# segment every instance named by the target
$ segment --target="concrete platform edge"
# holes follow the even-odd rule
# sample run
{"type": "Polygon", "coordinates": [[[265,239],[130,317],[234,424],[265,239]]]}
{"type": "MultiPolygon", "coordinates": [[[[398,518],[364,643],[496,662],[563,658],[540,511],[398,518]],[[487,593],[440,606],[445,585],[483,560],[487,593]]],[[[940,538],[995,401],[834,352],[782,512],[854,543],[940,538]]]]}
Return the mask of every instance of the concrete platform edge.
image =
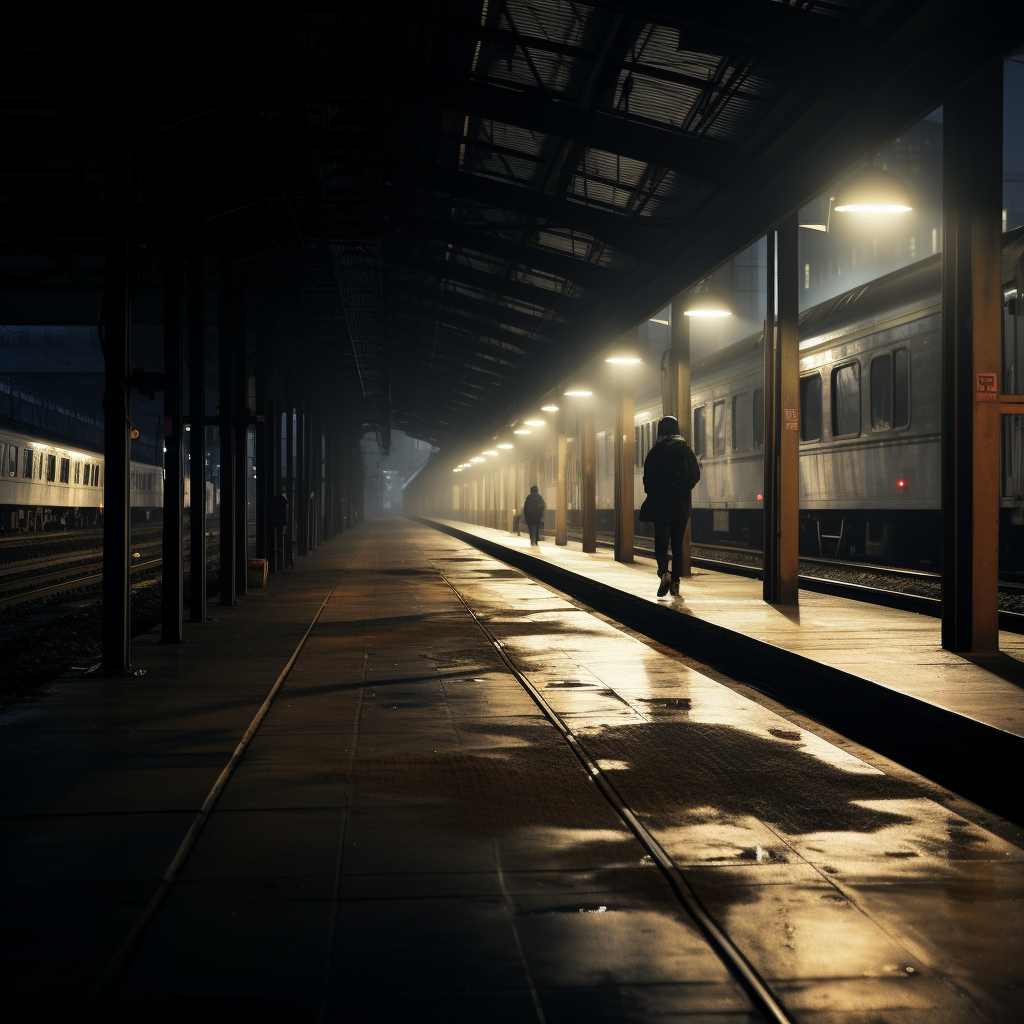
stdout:
{"type": "Polygon", "coordinates": [[[1024,824],[1024,797],[1012,781],[1024,760],[1024,739],[968,717],[718,625],[639,598],[565,568],[459,529],[448,523],[416,516],[417,522],[450,535],[590,605],[644,635],[705,662],[777,700],[809,714],[835,730],[1019,824],[1024,824]]]}

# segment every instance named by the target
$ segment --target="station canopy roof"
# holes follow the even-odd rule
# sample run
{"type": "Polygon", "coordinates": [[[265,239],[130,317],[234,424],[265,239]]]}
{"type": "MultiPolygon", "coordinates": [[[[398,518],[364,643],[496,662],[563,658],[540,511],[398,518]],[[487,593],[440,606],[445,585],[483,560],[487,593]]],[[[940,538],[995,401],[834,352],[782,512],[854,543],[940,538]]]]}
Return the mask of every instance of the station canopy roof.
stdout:
{"type": "Polygon", "coordinates": [[[36,297],[65,320],[102,290],[104,147],[108,96],[131,93],[139,199],[140,295],[160,287],[160,196],[168,165],[183,160],[187,225],[199,210],[215,256],[241,267],[284,369],[328,389],[360,420],[444,444],[490,426],[721,263],[936,105],[949,89],[1024,39],[1020,2],[940,0],[756,0],[616,2],[612,0],[385,0],[376,4],[168,7],[164,19],[120,12],[117,20],[4,20],[0,273],[5,294],[36,297]]]}

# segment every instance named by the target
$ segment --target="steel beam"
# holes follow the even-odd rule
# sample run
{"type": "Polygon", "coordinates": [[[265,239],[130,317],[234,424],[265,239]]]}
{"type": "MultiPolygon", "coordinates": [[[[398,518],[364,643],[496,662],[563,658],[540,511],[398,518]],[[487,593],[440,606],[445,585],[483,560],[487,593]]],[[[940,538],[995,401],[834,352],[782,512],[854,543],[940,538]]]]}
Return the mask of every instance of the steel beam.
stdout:
{"type": "MultiPolygon", "coordinates": [[[[676,416],[682,437],[692,446],[693,442],[691,387],[690,319],[685,315],[683,299],[677,297],[671,304],[670,321],[670,354],[668,366],[668,379],[663,396],[663,403],[667,414],[676,416]]],[[[692,523],[688,521],[684,532],[683,549],[683,564],[679,575],[688,577],[692,574],[691,559],[691,541],[692,523]]]]}
{"type": "Polygon", "coordinates": [[[103,311],[105,372],[104,415],[102,670],[107,675],[130,675],[130,422],[131,299],[134,276],[133,211],[133,184],[131,107],[123,83],[108,103],[104,176],[106,230],[104,307],[103,311]]]}
{"type": "Polygon", "coordinates": [[[234,389],[234,426],[232,466],[235,484],[235,596],[245,595],[247,591],[248,547],[248,498],[249,494],[247,464],[249,406],[247,348],[247,311],[245,281],[244,276],[238,268],[232,267],[231,304],[232,323],[230,337],[234,367],[232,385],[234,389]]]}
{"type": "Polygon", "coordinates": [[[631,382],[627,387],[620,383],[616,388],[614,399],[615,409],[614,467],[614,557],[617,562],[630,563],[634,561],[634,400],[631,382]]]}
{"type": "Polygon", "coordinates": [[[221,243],[218,272],[219,289],[218,300],[219,408],[220,512],[220,536],[219,540],[220,574],[220,605],[229,607],[235,605],[235,567],[236,547],[235,524],[235,475],[233,471],[235,426],[234,421],[234,385],[232,283],[232,253],[230,241],[225,240],[221,243]]]}
{"type": "Polygon", "coordinates": [[[164,323],[163,330],[165,387],[164,392],[164,473],[162,551],[162,643],[180,643],[183,638],[183,461],[182,444],[183,422],[182,353],[183,331],[183,273],[181,203],[182,172],[180,164],[175,159],[168,159],[164,167],[162,205],[162,222],[164,323]]]}
{"type": "Polygon", "coordinates": [[[944,103],[943,186],[944,196],[942,286],[942,645],[947,650],[987,656],[998,652],[998,586],[1000,417],[998,399],[1001,377],[1001,219],[1003,62],[998,60],[944,103]]]}
{"type": "Polygon", "coordinates": [[[596,464],[597,460],[596,441],[596,417],[589,407],[582,417],[582,485],[581,489],[582,513],[582,550],[587,553],[596,552],[596,464]]]}
{"type": "Polygon", "coordinates": [[[798,286],[797,217],[791,216],[767,236],[767,313],[764,349],[764,473],[763,496],[764,519],[763,598],[766,602],[795,606],[798,602],[799,473],[800,416],[799,403],[798,286]]]}
{"type": "Polygon", "coordinates": [[[206,464],[205,460],[206,436],[206,335],[205,312],[205,212],[202,196],[192,198],[189,219],[187,285],[188,318],[190,453],[189,473],[190,495],[189,529],[190,535],[189,571],[190,575],[190,622],[205,622],[207,613],[206,504],[206,464]]]}
{"type": "Polygon", "coordinates": [[[555,541],[556,545],[565,546],[567,542],[567,440],[566,428],[567,414],[564,408],[557,413],[556,470],[556,534],[555,541]]]}

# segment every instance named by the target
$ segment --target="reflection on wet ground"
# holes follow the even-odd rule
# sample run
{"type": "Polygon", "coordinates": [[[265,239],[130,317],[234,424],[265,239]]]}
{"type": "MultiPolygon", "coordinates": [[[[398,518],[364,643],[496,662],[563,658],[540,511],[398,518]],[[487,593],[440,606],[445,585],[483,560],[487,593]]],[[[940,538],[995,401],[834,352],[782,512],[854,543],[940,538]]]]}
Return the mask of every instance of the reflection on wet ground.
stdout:
{"type": "MultiPolygon", "coordinates": [[[[344,552],[352,562],[234,775],[116,997],[111,1020],[570,1022],[754,1022],[750,1002],[678,904],[664,878],[445,582],[442,572],[576,736],[797,1021],[860,1024],[1018,1020],[1024,980],[1024,853],[933,800],[924,785],[893,777],[705,675],[682,657],[654,648],[458,541],[409,524],[384,523],[348,534],[323,550],[344,552]]],[[[225,717],[246,708],[227,646],[189,663],[189,652],[152,649],[152,680],[173,657],[183,686],[83,771],[78,785],[7,848],[2,870],[24,895],[14,926],[21,939],[59,927],[74,935],[124,934],[165,863],[239,735],[225,717]]],[[[95,955],[59,986],[84,988],[103,964],[95,955]]],[[[35,722],[71,715],[77,695],[69,689],[68,703],[37,709],[35,722]]],[[[123,712],[117,698],[102,709],[107,721],[123,712]]]]}

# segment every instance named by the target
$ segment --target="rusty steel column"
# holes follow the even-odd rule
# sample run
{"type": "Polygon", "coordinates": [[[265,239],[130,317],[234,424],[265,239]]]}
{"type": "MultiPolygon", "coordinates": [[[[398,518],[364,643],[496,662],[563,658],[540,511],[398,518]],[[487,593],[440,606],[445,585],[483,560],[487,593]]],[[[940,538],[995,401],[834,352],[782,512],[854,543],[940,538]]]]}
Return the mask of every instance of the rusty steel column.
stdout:
{"type": "Polygon", "coordinates": [[[135,271],[133,233],[134,205],[134,169],[132,165],[132,119],[127,85],[121,82],[120,87],[113,85],[106,112],[104,179],[106,232],[105,247],[105,280],[103,304],[103,334],[105,367],[104,416],[102,623],[101,629],[102,671],[105,675],[130,675],[130,413],[131,304],[135,271]]]}
{"type": "Polygon", "coordinates": [[[985,72],[950,96],[944,105],[943,186],[944,195],[942,281],[942,510],[943,532],[942,597],[942,647],[952,651],[984,655],[998,653],[998,588],[1000,405],[1002,307],[1001,303],[1002,61],[994,61],[985,72]]]}
{"type": "Polygon", "coordinates": [[[634,561],[634,399],[631,381],[627,386],[617,385],[615,393],[614,482],[614,557],[617,562],[630,563],[634,561]]]}
{"type": "Polygon", "coordinates": [[[567,415],[564,410],[557,413],[556,470],[556,529],[555,544],[563,546],[567,545],[567,446],[566,423],[567,415]]]}
{"type": "MultiPolygon", "coordinates": [[[[672,301],[670,316],[670,356],[668,365],[670,377],[666,415],[676,415],[681,434],[692,447],[693,440],[691,397],[690,318],[685,315],[683,299],[679,297],[672,301]]],[[[691,577],[691,522],[687,521],[683,543],[683,564],[680,576],[691,577]]]]}
{"type": "Polygon", "coordinates": [[[764,434],[765,440],[763,496],[764,516],[763,596],[766,602],[788,605],[798,604],[799,478],[799,386],[797,217],[792,216],[767,236],[767,312],[764,349],[764,434]]]}
{"type": "Polygon", "coordinates": [[[588,408],[583,417],[582,424],[582,495],[582,550],[587,553],[596,551],[596,465],[597,460],[596,439],[596,418],[592,410],[588,408]]]}
{"type": "Polygon", "coordinates": [[[164,311],[164,475],[161,584],[162,643],[181,643],[183,638],[183,493],[184,489],[183,430],[183,370],[182,351],[183,329],[183,270],[181,208],[182,170],[179,160],[167,159],[164,166],[162,203],[163,287],[164,311]]]}
{"type": "Polygon", "coordinates": [[[187,281],[189,387],[189,524],[190,622],[205,622],[207,617],[206,502],[206,427],[205,242],[205,205],[202,195],[196,195],[191,200],[187,281]]]}

